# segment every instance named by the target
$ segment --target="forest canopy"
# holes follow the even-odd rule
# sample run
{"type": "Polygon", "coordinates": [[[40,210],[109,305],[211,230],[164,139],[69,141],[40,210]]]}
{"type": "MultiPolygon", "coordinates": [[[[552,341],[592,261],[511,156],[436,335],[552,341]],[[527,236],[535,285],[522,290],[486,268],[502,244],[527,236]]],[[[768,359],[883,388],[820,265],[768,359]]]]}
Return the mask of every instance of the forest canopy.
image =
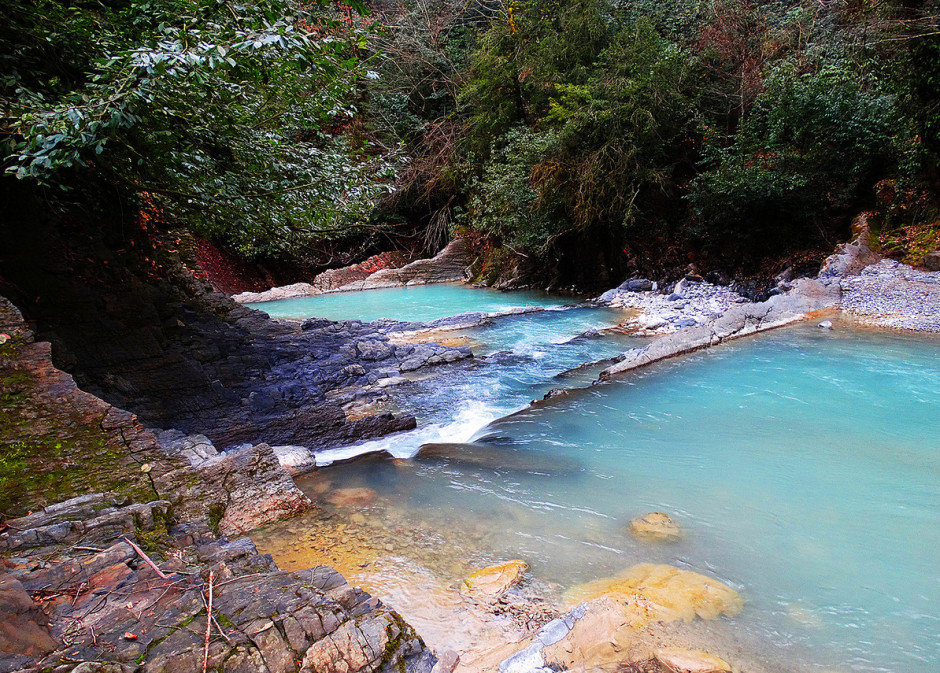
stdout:
{"type": "Polygon", "coordinates": [[[170,220],[253,258],[300,257],[317,240],[405,236],[407,245],[435,248],[458,228],[478,232],[497,245],[556,266],[574,246],[596,250],[613,267],[650,252],[690,249],[733,261],[831,246],[847,236],[852,217],[867,210],[888,244],[936,245],[940,175],[940,7],[935,1],[861,0],[752,2],[748,0],[419,0],[341,4],[292,0],[13,0],[0,6],[0,104],[3,110],[4,179],[21,179],[79,201],[102,179],[144,202],[157,203],[170,220]]]}

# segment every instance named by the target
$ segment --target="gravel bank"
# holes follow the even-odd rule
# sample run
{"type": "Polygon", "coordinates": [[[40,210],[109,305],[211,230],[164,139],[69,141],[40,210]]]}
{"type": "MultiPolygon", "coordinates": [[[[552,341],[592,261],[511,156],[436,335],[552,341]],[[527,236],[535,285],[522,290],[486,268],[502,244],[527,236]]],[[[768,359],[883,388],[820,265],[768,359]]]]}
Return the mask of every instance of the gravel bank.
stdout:
{"type": "Polygon", "coordinates": [[[885,259],[864,269],[857,275],[844,277],[841,281],[842,296],[841,308],[864,323],[883,327],[940,333],[940,272],[921,271],[892,260],[885,259]]]}

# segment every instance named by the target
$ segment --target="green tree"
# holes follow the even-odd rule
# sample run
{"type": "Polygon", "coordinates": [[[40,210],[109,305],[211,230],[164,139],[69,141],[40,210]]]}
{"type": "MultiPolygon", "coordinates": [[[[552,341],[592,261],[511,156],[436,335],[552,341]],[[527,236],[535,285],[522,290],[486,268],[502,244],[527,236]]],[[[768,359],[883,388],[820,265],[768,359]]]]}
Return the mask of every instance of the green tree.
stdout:
{"type": "Polygon", "coordinates": [[[894,107],[894,97],[873,87],[864,89],[850,70],[830,64],[815,73],[800,74],[788,67],[780,67],[766,80],[766,88],[743,121],[730,146],[715,152],[713,167],[696,177],[689,197],[695,218],[692,231],[699,236],[722,245],[734,241],[753,251],[793,249],[838,230],[871,196],[871,185],[896,164],[895,130],[898,122],[894,107]]]}
{"type": "Polygon", "coordinates": [[[6,173],[19,179],[72,192],[94,192],[93,180],[105,180],[132,196],[146,194],[173,222],[233,244],[247,256],[296,250],[312,238],[336,234],[361,221],[393,176],[395,155],[376,156],[365,147],[351,145],[339,131],[355,110],[347,103],[349,90],[368,71],[357,53],[367,45],[370,30],[351,16],[345,21],[324,7],[293,0],[230,2],[219,0],[117,0],[106,3],[88,0],[13,0],[0,4],[0,96],[6,173]]]}

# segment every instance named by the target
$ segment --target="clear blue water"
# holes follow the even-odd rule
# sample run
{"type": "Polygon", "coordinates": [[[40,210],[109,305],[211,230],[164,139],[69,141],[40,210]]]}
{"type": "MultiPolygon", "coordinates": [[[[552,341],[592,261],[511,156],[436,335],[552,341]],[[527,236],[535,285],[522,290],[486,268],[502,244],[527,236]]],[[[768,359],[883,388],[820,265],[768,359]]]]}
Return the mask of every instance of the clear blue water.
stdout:
{"type": "MultiPolygon", "coordinates": [[[[913,673],[940,670],[940,340],[843,329],[830,332],[800,326],[743,340],[650,367],[619,381],[592,387],[501,419],[472,434],[469,445],[446,460],[417,459],[410,470],[386,463],[350,463],[327,468],[334,486],[361,485],[377,489],[384,499],[445,531],[459,530],[471,519],[488,530],[480,545],[494,557],[527,559],[536,576],[564,587],[614,574],[638,562],[672,563],[718,577],[741,591],[747,607],[732,625],[745,641],[771,647],[771,660],[819,669],[913,673]],[[648,511],[667,511],[688,531],[685,538],[672,546],[638,542],[623,530],[628,519],[648,511]]],[[[452,417],[485,386],[518,402],[551,386],[546,375],[585,355],[577,341],[569,354],[560,346],[545,348],[547,367],[532,365],[539,347],[524,347],[493,373],[480,364],[415,392],[414,405],[433,417],[449,406],[452,417]]],[[[521,342],[536,328],[509,322],[521,342]]],[[[508,338],[504,332],[491,340],[502,348],[508,338]]]]}
{"type": "Polygon", "coordinates": [[[354,292],[330,293],[307,297],[251,304],[246,304],[276,318],[296,318],[319,317],[334,320],[358,319],[365,322],[385,318],[408,322],[413,321],[427,321],[471,311],[499,312],[514,308],[537,306],[552,306],[575,303],[543,292],[527,291],[502,292],[484,288],[474,288],[461,284],[431,284],[354,292]]]}

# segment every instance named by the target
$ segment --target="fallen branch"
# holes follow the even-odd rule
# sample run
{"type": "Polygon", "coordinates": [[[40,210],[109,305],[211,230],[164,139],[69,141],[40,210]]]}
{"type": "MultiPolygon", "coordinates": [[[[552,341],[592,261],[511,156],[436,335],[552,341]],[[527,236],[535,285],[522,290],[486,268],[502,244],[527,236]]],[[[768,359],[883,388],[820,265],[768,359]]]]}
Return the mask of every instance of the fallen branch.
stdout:
{"type": "MultiPolygon", "coordinates": [[[[228,643],[232,645],[232,640],[220,625],[214,616],[211,616],[212,623],[214,624],[219,632],[228,643]]],[[[203,602],[206,607],[208,615],[208,605],[206,602],[205,595],[201,594],[203,602]]]]}
{"type": "Polygon", "coordinates": [[[209,584],[208,589],[207,616],[207,621],[205,637],[204,652],[204,658],[202,672],[207,673],[211,627],[213,620],[212,614],[213,596],[213,590],[214,572],[210,569],[208,580],[209,584]]]}
{"type": "Polygon", "coordinates": [[[162,579],[169,579],[141,548],[127,538],[123,537],[124,541],[128,543],[135,551],[157,574],[162,579]]]}

